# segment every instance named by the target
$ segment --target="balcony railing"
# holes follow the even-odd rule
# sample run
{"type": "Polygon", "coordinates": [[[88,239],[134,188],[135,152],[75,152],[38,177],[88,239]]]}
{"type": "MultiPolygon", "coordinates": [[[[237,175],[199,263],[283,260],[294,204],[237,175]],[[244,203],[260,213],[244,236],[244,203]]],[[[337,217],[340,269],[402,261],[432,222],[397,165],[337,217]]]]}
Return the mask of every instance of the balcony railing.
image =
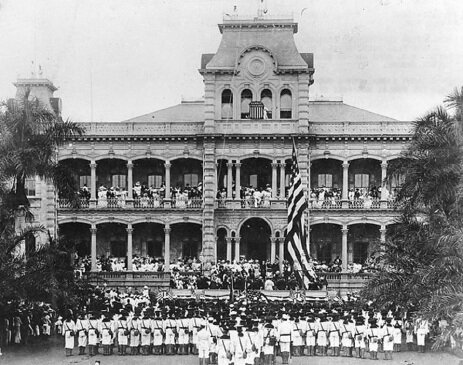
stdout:
{"type": "Polygon", "coordinates": [[[342,201],[339,199],[328,199],[326,200],[309,200],[308,205],[310,209],[342,209],[342,201]]]}
{"type": "Polygon", "coordinates": [[[121,198],[108,198],[106,199],[98,199],[92,203],[89,200],[83,199],[77,204],[73,204],[67,199],[58,199],[58,208],[71,210],[78,209],[96,209],[107,210],[105,209],[116,210],[130,209],[143,210],[168,209],[168,208],[181,209],[203,209],[203,198],[176,198],[164,200],[160,198],[136,198],[131,201],[121,198]]]}
{"type": "Polygon", "coordinates": [[[189,198],[175,198],[173,199],[172,200],[172,208],[181,209],[202,209],[203,205],[203,199],[201,198],[193,198],[187,199],[189,198]]]}
{"type": "Polygon", "coordinates": [[[151,209],[162,208],[163,206],[163,202],[162,198],[147,198],[141,197],[143,198],[135,198],[133,204],[134,208],[139,209],[151,209]]]}
{"type": "Polygon", "coordinates": [[[385,210],[400,209],[400,205],[395,201],[384,200],[376,199],[362,199],[352,200],[330,199],[325,200],[309,199],[308,202],[309,209],[320,210],[350,209],[351,210],[385,210]]]}

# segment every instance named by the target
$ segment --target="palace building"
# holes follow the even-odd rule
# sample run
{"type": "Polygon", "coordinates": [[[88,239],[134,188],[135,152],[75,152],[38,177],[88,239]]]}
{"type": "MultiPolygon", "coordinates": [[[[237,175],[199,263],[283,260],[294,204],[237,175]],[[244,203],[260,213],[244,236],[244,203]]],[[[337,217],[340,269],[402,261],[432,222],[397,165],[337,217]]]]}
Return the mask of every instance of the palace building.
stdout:
{"type": "MultiPolygon", "coordinates": [[[[314,81],[314,54],[300,52],[293,41],[299,26],[290,18],[272,19],[262,16],[251,19],[228,15],[218,27],[223,37],[216,54],[202,54],[199,71],[204,81],[204,99],[192,101],[184,100],[180,104],[123,121],[84,123],[86,134],[70,141],[57,152],[58,160],[73,172],[82,193],[82,200],[78,209],[61,199],[50,184],[32,180],[27,183],[36,221],[76,242],[78,255],[91,257],[93,271],[99,256],[127,257],[146,256],[161,258],[166,262],[174,262],[180,257],[195,257],[207,264],[224,259],[232,260],[241,258],[265,260],[288,258],[284,245],[285,228],[287,223],[286,196],[288,190],[292,147],[296,144],[299,167],[308,202],[307,225],[311,255],[319,260],[329,262],[340,256],[344,271],[349,263],[362,263],[385,240],[388,228],[400,214],[394,202],[394,189],[399,183],[383,187],[388,162],[398,158],[410,139],[411,123],[400,121],[342,103],[342,99],[315,99],[310,96],[310,87],[314,81]]],[[[46,79],[21,79],[15,84],[19,90],[28,86],[37,97],[51,101],[49,107],[59,108],[59,100],[53,97],[54,85],[46,79]]],[[[132,271],[132,261],[126,259],[127,270],[132,271]]]]}

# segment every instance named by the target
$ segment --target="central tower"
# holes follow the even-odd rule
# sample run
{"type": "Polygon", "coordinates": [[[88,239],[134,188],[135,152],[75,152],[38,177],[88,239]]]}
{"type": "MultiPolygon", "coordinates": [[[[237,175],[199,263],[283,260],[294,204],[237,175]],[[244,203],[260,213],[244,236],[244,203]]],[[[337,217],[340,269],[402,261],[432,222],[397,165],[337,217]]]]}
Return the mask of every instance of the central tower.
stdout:
{"type": "Polygon", "coordinates": [[[262,16],[251,18],[227,15],[219,26],[222,38],[219,48],[215,54],[203,54],[200,72],[204,78],[205,88],[205,119],[204,130],[206,134],[214,134],[216,124],[224,120],[262,119],[291,120],[297,125],[296,131],[304,134],[308,132],[309,87],[313,82],[313,53],[299,53],[293,37],[299,28],[292,18],[269,19],[262,16]]]}

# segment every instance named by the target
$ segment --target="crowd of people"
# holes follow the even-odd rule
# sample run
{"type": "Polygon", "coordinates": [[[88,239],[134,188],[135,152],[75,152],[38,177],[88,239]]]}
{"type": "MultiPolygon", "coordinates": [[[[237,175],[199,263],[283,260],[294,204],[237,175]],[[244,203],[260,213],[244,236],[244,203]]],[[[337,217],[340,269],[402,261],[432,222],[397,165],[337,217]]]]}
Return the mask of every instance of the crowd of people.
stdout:
{"type": "MultiPolygon", "coordinates": [[[[270,201],[272,198],[272,189],[268,183],[265,187],[261,187],[255,188],[251,185],[252,186],[240,186],[240,197],[242,208],[247,208],[270,207],[270,201]]],[[[222,188],[217,191],[216,198],[219,202],[227,200],[227,188],[222,188]]],[[[235,198],[235,190],[232,186],[232,197],[235,198]]]]}
{"type": "MultiPolygon", "coordinates": [[[[300,284],[290,263],[285,260],[282,265],[283,269],[280,272],[280,266],[278,262],[262,261],[250,259],[246,260],[243,256],[240,261],[232,261],[220,260],[210,268],[210,272],[206,276],[201,272],[186,272],[171,270],[171,288],[180,289],[228,289],[232,288],[240,290],[250,289],[257,290],[263,289],[268,290],[293,290],[298,288],[300,284]]],[[[309,289],[318,290],[324,288],[327,284],[326,279],[322,276],[317,276],[315,272],[311,272],[312,282],[309,289]]]]}
{"type": "MultiPolygon", "coordinates": [[[[166,187],[164,181],[160,187],[148,186],[145,182],[141,183],[137,180],[132,189],[132,193],[134,201],[141,207],[154,207],[159,206],[166,196],[166,187]]],[[[97,194],[98,202],[98,206],[103,207],[113,205],[124,205],[128,197],[128,191],[126,188],[115,186],[108,187],[102,184],[98,189],[97,194]]],[[[191,186],[187,184],[183,188],[179,185],[170,188],[171,195],[171,199],[175,201],[178,205],[182,206],[183,202],[187,206],[193,201],[202,199],[202,181],[195,186],[191,186]]],[[[79,196],[85,201],[89,201],[91,197],[90,191],[85,183],[79,190],[79,196]]]]}
{"type": "MultiPolygon", "coordinates": [[[[79,354],[102,355],[183,355],[194,354],[198,356],[201,364],[234,365],[256,364],[271,365],[278,355],[286,365],[292,356],[340,356],[377,359],[380,352],[387,359],[391,359],[394,351],[413,350],[424,352],[435,334],[442,330],[445,321],[430,323],[415,316],[411,313],[391,308],[379,311],[366,304],[358,302],[354,296],[334,301],[268,301],[264,295],[252,290],[233,300],[201,300],[166,298],[150,291],[146,287],[139,291],[126,291],[92,289],[77,307],[56,312],[48,305],[42,303],[27,307],[23,304],[11,303],[10,308],[2,312],[0,326],[2,345],[27,344],[31,337],[58,335],[63,336],[66,355],[71,356],[77,348],[79,354]]],[[[459,337],[450,340],[460,346],[463,339],[459,337]]]]}

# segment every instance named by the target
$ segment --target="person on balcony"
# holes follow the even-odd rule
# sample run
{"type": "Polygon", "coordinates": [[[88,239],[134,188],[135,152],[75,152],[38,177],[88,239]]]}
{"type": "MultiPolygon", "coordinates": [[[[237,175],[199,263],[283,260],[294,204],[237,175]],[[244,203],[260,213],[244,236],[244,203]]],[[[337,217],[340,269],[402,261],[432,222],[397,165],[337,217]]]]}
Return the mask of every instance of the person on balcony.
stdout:
{"type": "Polygon", "coordinates": [[[141,185],[139,181],[137,181],[134,186],[133,189],[133,196],[134,198],[138,198],[141,197],[141,185]]]}

